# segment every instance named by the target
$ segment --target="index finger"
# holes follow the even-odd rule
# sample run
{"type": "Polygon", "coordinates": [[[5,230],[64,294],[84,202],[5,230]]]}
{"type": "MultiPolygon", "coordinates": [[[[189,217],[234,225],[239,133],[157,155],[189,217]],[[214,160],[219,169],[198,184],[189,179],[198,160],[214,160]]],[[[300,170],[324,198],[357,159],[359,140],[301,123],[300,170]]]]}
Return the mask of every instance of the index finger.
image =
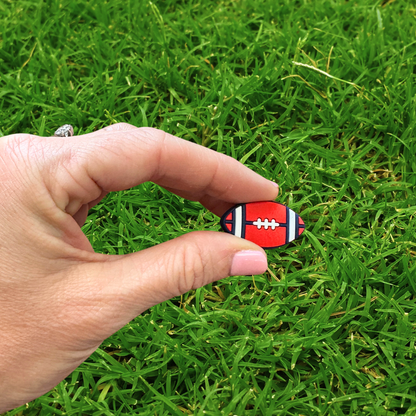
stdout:
{"type": "Polygon", "coordinates": [[[75,138],[86,155],[84,165],[90,178],[105,191],[114,191],[126,189],[147,181],[152,181],[166,188],[176,190],[179,194],[186,195],[191,199],[198,200],[202,197],[231,203],[258,200],[273,200],[277,195],[278,189],[275,184],[254,172],[233,158],[153,128],[136,128],[129,125],[119,124],[95,133],[75,138]]]}

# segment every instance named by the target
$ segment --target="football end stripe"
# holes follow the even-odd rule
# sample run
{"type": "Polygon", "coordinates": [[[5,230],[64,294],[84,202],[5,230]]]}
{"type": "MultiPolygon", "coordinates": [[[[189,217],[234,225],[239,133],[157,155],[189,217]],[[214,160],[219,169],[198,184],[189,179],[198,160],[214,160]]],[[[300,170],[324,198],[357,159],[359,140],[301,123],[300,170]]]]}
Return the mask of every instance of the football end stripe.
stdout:
{"type": "Polygon", "coordinates": [[[242,208],[241,206],[235,209],[235,222],[234,220],[235,226],[235,230],[234,235],[241,238],[242,236],[242,208]]]}
{"type": "Polygon", "coordinates": [[[296,235],[296,215],[294,211],[290,210],[289,213],[289,241],[291,241],[295,239],[296,235]]]}

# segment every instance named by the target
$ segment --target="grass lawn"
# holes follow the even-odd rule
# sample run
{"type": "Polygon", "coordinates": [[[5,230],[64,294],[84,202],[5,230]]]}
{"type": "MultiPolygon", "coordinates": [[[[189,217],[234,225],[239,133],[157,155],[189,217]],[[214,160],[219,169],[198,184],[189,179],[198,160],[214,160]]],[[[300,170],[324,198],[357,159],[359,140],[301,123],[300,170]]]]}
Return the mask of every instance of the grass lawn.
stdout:
{"type": "MultiPolygon", "coordinates": [[[[151,308],[111,337],[83,364],[51,392],[6,415],[251,415],[384,415],[416,415],[416,220],[416,172],[415,105],[416,7],[408,0],[186,0],[147,1],[135,0],[0,0],[0,136],[20,132],[50,135],[62,124],[73,123],[76,135],[90,132],[117,122],[156,127],[231,156],[281,186],[278,201],[287,204],[304,218],[307,230],[300,239],[286,247],[269,251],[269,272],[261,276],[228,278],[151,308]]],[[[202,208],[200,204],[182,199],[149,182],[136,188],[110,195],[91,212],[83,229],[98,253],[122,254],[144,249],[194,230],[220,230],[219,218],[202,208]]]]}

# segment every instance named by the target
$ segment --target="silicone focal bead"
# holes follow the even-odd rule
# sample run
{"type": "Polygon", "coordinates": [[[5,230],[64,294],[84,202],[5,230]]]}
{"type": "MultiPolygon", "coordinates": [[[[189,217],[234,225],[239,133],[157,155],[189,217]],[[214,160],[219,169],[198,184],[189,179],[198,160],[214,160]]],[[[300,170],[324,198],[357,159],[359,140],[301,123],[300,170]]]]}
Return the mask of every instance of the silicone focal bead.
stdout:
{"type": "Polygon", "coordinates": [[[221,218],[221,226],[224,231],[253,242],[265,249],[270,249],[279,247],[285,245],[299,237],[303,232],[305,228],[304,221],[293,210],[282,204],[270,200],[265,202],[256,202],[239,204],[228,210],[221,218]]]}

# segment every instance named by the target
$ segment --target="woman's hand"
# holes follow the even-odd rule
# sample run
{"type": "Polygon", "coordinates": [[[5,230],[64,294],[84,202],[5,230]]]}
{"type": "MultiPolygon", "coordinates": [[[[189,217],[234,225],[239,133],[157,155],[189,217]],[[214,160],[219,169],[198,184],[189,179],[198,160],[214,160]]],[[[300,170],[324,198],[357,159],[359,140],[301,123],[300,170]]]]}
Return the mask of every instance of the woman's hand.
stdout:
{"type": "Polygon", "coordinates": [[[278,187],[231,158],[157,130],[149,128],[136,128],[127,124],[117,124],[91,134],[71,138],[44,137],[22,134],[0,138],[0,413],[25,403],[49,391],[81,363],[108,337],[146,309],[170,298],[231,275],[261,274],[267,269],[267,261],[263,250],[250,242],[225,233],[209,232],[192,232],[173,240],[140,252],[123,256],[112,256],[95,253],[79,226],[84,223],[89,209],[100,201],[108,192],[126,189],[147,181],[152,181],[185,198],[201,202],[205,207],[219,215],[235,203],[275,199],[278,187]]]}

